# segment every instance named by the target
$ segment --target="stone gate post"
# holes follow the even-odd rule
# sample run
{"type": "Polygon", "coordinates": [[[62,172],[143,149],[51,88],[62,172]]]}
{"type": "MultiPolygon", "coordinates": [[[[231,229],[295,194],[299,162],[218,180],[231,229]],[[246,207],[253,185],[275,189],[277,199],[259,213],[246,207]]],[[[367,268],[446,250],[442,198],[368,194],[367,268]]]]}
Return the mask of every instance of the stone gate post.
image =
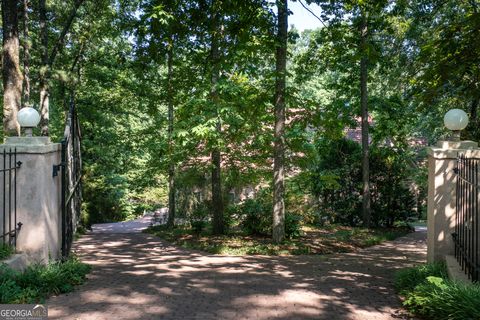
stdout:
{"type": "Polygon", "coordinates": [[[428,232],[427,239],[427,262],[444,261],[446,256],[454,254],[454,243],[451,235],[455,229],[456,183],[456,177],[453,170],[456,166],[457,155],[460,153],[476,153],[480,154],[480,149],[478,149],[478,143],[471,141],[439,141],[436,146],[428,148],[428,194],[427,227],[428,232]]]}
{"type": "Polygon", "coordinates": [[[61,243],[61,222],[60,197],[61,187],[59,177],[53,177],[52,172],[53,165],[58,165],[61,161],[60,153],[61,145],[57,143],[51,143],[48,137],[7,137],[5,144],[0,145],[0,152],[17,149],[17,160],[22,162],[21,168],[17,170],[17,194],[16,198],[17,206],[17,220],[23,224],[17,236],[16,243],[17,251],[26,255],[28,263],[35,262],[47,263],[49,259],[56,259],[60,257],[61,243]]]}

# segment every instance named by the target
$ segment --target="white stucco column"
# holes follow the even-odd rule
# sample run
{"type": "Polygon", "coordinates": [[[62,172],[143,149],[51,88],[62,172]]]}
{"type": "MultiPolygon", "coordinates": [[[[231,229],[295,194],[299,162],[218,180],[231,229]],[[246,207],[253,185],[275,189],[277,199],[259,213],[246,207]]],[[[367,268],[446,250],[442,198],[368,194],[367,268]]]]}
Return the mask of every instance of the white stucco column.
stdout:
{"type": "Polygon", "coordinates": [[[8,137],[5,144],[0,145],[0,152],[17,150],[17,160],[22,162],[21,166],[17,171],[17,221],[23,224],[17,236],[17,251],[27,254],[30,262],[46,262],[50,259],[56,259],[60,257],[61,243],[61,213],[60,206],[61,182],[59,176],[52,177],[53,165],[58,165],[61,160],[60,153],[61,145],[57,143],[51,143],[48,137],[8,137]]]}
{"type": "Polygon", "coordinates": [[[472,158],[480,158],[480,149],[478,149],[478,143],[471,141],[439,141],[436,146],[428,148],[428,204],[427,227],[428,231],[427,242],[428,247],[427,256],[428,262],[441,261],[445,261],[445,255],[454,255],[454,246],[451,234],[455,231],[456,180],[456,176],[454,172],[458,154],[460,153],[472,158]]]}

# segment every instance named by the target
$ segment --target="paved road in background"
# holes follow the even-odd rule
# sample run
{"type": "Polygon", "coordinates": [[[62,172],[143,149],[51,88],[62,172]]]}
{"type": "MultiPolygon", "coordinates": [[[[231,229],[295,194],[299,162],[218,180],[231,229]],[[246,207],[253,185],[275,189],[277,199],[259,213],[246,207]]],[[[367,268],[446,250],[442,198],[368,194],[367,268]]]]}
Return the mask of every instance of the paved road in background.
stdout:
{"type": "Polygon", "coordinates": [[[148,213],[141,217],[133,220],[122,222],[109,223],[97,224],[92,225],[92,233],[109,233],[107,234],[115,233],[140,233],[154,222],[166,222],[167,215],[168,209],[165,208],[158,211],[155,219],[154,217],[154,213],[148,213]]]}

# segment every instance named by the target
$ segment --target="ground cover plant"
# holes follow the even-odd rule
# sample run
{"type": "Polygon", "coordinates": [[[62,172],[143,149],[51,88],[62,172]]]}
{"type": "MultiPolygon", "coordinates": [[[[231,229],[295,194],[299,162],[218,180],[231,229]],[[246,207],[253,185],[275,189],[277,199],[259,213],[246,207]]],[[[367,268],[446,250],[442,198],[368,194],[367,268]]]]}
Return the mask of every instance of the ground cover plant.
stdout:
{"type": "Polygon", "coordinates": [[[398,292],[403,298],[403,305],[412,313],[425,319],[446,320],[476,320],[480,319],[480,285],[471,283],[463,283],[451,280],[448,276],[445,265],[440,263],[434,263],[407,269],[400,271],[396,274],[395,285],[398,292]]]}
{"type": "Polygon", "coordinates": [[[15,253],[15,249],[13,246],[6,244],[2,244],[0,247],[0,260],[3,260],[8,258],[15,253]]]}
{"type": "Polygon", "coordinates": [[[81,262],[77,258],[73,257],[63,262],[52,262],[47,265],[34,264],[28,267],[22,272],[18,272],[10,268],[5,264],[0,264],[0,303],[5,304],[39,303],[45,301],[49,296],[57,294],[71,292],[75,286],[82,284],[86,280],[86,276],[90,271],[91,267],[81,262]]]}
{"type": "Polygon", "coordinates": [[[409,228],[384,228],[372,229],[335,225],[324,227],[305,226],[300,228],[300,234],[296,237],[288,239],[279,244],[273,243],[271,238],[265,235],[250,234],[240,231],[233,231],[225,235],[212,235],[208,227],[198,234],[192,226],[179,226],[173,229],[161,225],[148,228],[145,232],[155,235],[173,244],[186,248],[200,250],[213,254],[236,255],[288,255],[311,254],[326,254],[340,252],[350,252],[362,248],[378,244],[384,241],[391,240],[404,235],[411,231],[409,228]]]}

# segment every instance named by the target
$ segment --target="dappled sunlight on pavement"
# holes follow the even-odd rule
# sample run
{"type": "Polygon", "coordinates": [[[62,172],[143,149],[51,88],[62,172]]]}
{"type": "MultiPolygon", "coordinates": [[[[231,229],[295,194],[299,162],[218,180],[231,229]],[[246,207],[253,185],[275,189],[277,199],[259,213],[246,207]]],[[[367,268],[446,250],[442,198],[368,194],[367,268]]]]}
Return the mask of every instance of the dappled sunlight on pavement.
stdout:
{"type": "Polygon", "coordinates": [[[394,319],[393,315],[399,308],[399,301],[393,290],[393,273],[398,269],[424,262],[426,257],[425,232],[417,232],[401,239],[351,253],[320,256],[286,256],[278,257],[256,256],[235,257],[204,254],[200,252],[186,250],[170,245],[151,235],[139,233],[90,233],[76,242],[75,249],[83,261],[94,267],[85,284],[70,294],[54,297],[47,301],[50,319],[242,319],[350,319],[355,320],[394,319]]]}

